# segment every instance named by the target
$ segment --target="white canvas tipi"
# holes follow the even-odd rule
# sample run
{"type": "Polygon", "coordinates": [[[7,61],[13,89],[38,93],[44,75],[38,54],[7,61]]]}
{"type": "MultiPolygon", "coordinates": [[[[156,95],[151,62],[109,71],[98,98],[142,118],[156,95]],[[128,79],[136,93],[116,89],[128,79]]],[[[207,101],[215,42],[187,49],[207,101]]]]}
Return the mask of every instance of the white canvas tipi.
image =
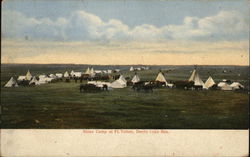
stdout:
{"type": "Polygon", "coordinates": [[[33,84],[37,85],[38,84],[38,80],[35,78],[37,77],[33,77],[31,81],[30,80],[29,85],[33,84]]]}
{"type": "Polygon", "coordinates": [[[157,76],[155,81],[164,82],[166,82],[167,84],[167,82],[163,74],[161,73],[163,72],[159,72],[158,76],[157,76]]]}
{"type": "Polygon", "coordinates": [[[134,68],[132,67],[130,67],[130,71],[134,71],[134,68]]]}
{"type": "Polygon", "coordinates": [[[32,76],[29,70],[28,71],[25,77],[26,80],[31,80],[32,78],[32,76]]]}
{"type": "Polygon", "coordinates": [[[69,77],[69,74],[67,70],[64,74],[65,79],[66,78],[69,77]]]}
{"type": "Polygon", "coordinates": [[[18,87],[18,85],[16,81],[12,76],[9,81],[6,83],[4,87],[18,87]]]}
{"type": "Polygon", "coordinates": [[[90,70],[89,66],[85,72],[85,74],[91,74],[90,70]]]}
{"type": "Polygon", "coordinates": [[[211,87],[216,84],[210,75],[209,77],[206,82],[205,81],[204,87],[207,89],[211,87]]]}
{"type": "Polygon", "coordinates": [[[203,86],[204,89],[204,83],[200,77],[196,69],[194,69],[194,71],[192,73],[191,78],[190,76],[189,81],[193,81],[195,86],[203,86]]]}
{"type": "Polygon", "coordinates": [[[136,83],[140,81],[140,79],[138,75],[136,74],[135,74],[131,81],[132,83],[136,83]]]}
{"type": "Polygon", "coordinates": [[[90,71],[90,76],[93,77],[95,76],[95,72],[93,66],[90,71]]]}
{"type": "Polygon", "coordinates": [[[70,74],[73,78],[74,75],[74,73],[73,69],[70,73],[70,74]]]}
{"type": "Polygon", "coordinates": [[[127,82],[123,76],[124,75],[120,75],[119,79],[118,79],[113,82],[112,82],[110,86],[113,88],[125,88],[127,86],[127,82]]]}

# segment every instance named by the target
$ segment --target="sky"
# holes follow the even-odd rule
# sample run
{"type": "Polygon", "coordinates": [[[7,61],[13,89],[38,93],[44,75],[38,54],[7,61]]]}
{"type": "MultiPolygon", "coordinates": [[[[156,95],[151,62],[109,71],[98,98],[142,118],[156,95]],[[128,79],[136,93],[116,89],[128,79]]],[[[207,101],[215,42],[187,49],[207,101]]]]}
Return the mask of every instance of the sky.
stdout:
{"type": "Polygon", "coordinates": [[[1,63],[43,63],[98,64],[137,64],[160,65],[191,65],[195,64],[208,65],[249,65],[249,2],[246,0],[235,1],[231,0],[213,0],[208,1],[204,0],[200,1],[194,0],[179,1],[173,0],[70,0],[5,0],[2,4],[2,30],[1,34],[2,44],[1,48],[2,52],[1,63]]]}

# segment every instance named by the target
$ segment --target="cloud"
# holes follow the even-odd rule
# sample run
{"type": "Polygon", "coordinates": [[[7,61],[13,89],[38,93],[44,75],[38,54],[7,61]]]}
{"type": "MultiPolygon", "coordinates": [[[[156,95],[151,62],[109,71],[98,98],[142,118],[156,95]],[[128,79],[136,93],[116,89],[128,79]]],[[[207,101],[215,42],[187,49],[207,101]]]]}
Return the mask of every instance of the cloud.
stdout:
{"type": "Polygon", "coordinates": [[[82,10],[71,13],[68,17],[62,17],[55,20],[52,20],[48,18],[39,18],[29,17],[19,12],[11,11],[3,11],[2,28],[2,34],[4,38],[23,38],[27,36],[31,39],[65,41],[80,41],[93,40],[110,41],[114,40],[127,41],[134,40],[139,41],[143,40],[150,41],[173,40],[239,40],[248,38],[248,21],[239,12],[233,11],[220,11],[215,15],[202,18],[194,17],[185,17],[181,25],[166,25],[162,27],[157,27],[150,24],[144,24],[136,26],[132,28],[125,24],[121,21],[116,19],[111,19],[107,21],[103,21],[100,17],[82,10]]]}

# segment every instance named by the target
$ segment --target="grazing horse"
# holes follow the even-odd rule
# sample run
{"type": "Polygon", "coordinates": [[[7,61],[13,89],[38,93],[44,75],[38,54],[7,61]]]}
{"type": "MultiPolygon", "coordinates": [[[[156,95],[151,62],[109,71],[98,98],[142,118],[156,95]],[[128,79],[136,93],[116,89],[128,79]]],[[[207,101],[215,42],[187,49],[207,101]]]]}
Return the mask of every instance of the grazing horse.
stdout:
{"type": "Polygon", "coordinates": [[[204,87],[200,85],[196,85],[195,87],[194,85],[195,90],[202,90],[203,88],[204,87]]]}
{"type": "Polygon", "coordinates": [[[21,80],[23,81],[18,81],[18,85],[24,86],[28,86],[29,85],[29,81],[27,80],[21,80]]]}
{"type": "Polygon", "coordinates": [[[74,78],[73,76],[75,83],[77,83],[77,78],[74,74],[74,78]]]}
{"type": "Polygon", "coordinates": [[[65,82],[69,82],[68,83],[71,81],[69,80],[71,79],[67,78],[66,77],[65,82]]]}
{"type": "Polygon", "coordinates": [[[97,85],[89,84],[81,84],[80,87],[80,92],[94,92],[101,91],[102,88],[100,87],[95,86],[97,85]]]}
{"type": "Polygon", "coordinates": [[[103,86],[104,87],[99,87],[93,84],[81,84],[80,87],[80,92],[93,92],[104,91],[108,91],[108,87],[105,83],[103,86]]]}
{"type": "Polygon", "coordinates": [[[132,89],[135,91],[141,91],[150,92],[148,91],[153,92],[153,85],[149,84],[146,84],[145,86],[145,82],[141,81],[136,83],[132,86],[132,89]]]}
{"type": "Polygon", "coordinates": [[[105,83],[102,88],[103,90],[108,91],[108,87],[105,83]]]}
{"type": "Polygon", "coordinates": [[[92,77],[88,74],[82,74],[81,76],[82,80],[88,80],[92,77]]]}
{"type": "Polygon", "coordinates": [[[140,91],[142,89],[142,85],[143,87],[145,82],[141,81],[134,83],[132,87],[133,90],[136,91],[140,91]]]}
{"type": "Polygon", "coordinates": [[[176,88],[183,89],[189,89],[194,88],[194,82],[192,81],[175,81],[175,83],[174,83],[176,88]]]}
{"type": "Polygon", "coordinates": [[[147,84],[147,85],[142,86],[143,90],[146,92],[153,92],[153,86],[151,84],[147,84]]]}

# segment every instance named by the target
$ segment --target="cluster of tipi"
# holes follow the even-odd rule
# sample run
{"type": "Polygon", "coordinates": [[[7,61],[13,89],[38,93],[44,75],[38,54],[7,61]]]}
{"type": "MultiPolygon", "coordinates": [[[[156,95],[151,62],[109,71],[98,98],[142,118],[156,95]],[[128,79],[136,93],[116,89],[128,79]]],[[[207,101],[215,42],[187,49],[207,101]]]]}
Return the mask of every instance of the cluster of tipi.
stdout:
{"type": "Polygon", "coordinates": [[[28,69],[28,71],[25,76],[20,76],[17,78],[17,82],[12,76],[10,79],[5,85],[4,87],[18,87],[18,82],[27,81],[29,85],[33,84],[35,85],[39,85],[44,84],[50,82],[57,77],[53,74],[51,74],[49,77],[45,75],[40,75],[38,80],[37,77],[31,75],[30,71],[28,69]]]}
{"type": "MultiPolygon", "coordinates": [[[[18,77],[18,81],[29,81],[29,85],[33,84],[36,85],[44,84],[52,81],[53,79],[60,78],[65,77],[63,78],[76,77],[80,77],[83,73],[79,72],[75,72],[72,70],[70,74],[66,71],[63,76],[61,73],[51,74],[48,76],[44,75],[40,75],[38,81],[35,76],[33,77],[30,72],[29,69],[27,73],[25,76],[20,76],[18,77]]],[[[193,81],[195,86],[200,86],[204,89],[208,89],[212,87],[216,84],[212,77],[210,75],[209,77],[205,83],[203,82],[198,73],[196,69],[194,69],[188,81],[193,81]]],[[[118,79],[111,83],[109,82],[93,81],[89,81],[86,83],[90,84],[94,84],[97,86],[103,86],[105,83],[108,87],[113,88],[125,88],[127,85],[127,81],[124,77],[123,75],[120,75],[118,79]]],[[[244,87],[243,85],[238,82],[234,82],[230,85],[226,80],[222,80],[224,81],[218,83],[217,86],[218,87],[222,90],[230,90],[243,89],[244,87]]],[[[173,87],[174,85],[175,84],[168,83],[165,78],[162,72],[159,72],[157,76],[155,81],[161,82],[166,84],[167,87],[173,87]]],[[[18,87],[18,84],[16,80],[12,77],[11,78],[6,84],[4,87],[18,87]]],[[[91,76],[91,77],[96,76],[94,75],[100,71],[94,71],[94,69],[92,68],[87,68],[86,72],[83,74],[87,74],[91,76]]],[[[131,81],[132,83],[136,83],[140,81],[139,75],[135,74],[131,81]]]]}
{"type": "MultiPolygon", "coordinates": [[[[86,74],[90,76],[90,77],[94,77],[96,74],[100,74],[103,73],[108,74],[112,73],[112,70],[94,70],[93,66],[92,68],[90,68],[88,67],[85,72],[75,72],[72,70],[69,74],[67,70],[64,74],[62,73],[49,74],[48,76],[46,75],[39,75],[38,78],[38,80],[36,76],[32,76],[29,70],[28,71],[25,76],[18,76],[17,80],[15,80],[12,76],[10,79],[5,85],[4,87],[18,87],[18,82],[26,81],[30,82],[27,84],[32,85],[38,85],[45,84],[51,82],[51,81],[56,79],[74,77],[79,78],[83,75],[81,74],[86,74]]],[[[117,68],[116,70],[118,70],[117,68]]]]}
{"type": "Polygon", "coordinates": [[[129,70],[132,71],[138,71],[145,70],[149,70],[149,67],[145,67],[145,66],[134,68],[132,65],[129,70]]]}
{"type": "MultiPolygon", "coordinates": [[[[204,90],[205,89],[208,89],[212,87],[216,84],[212,77],[210,75],[209,77],[205,83],[203,82],[198,73],[196,69],[194,69],[194,70],[191,75],[191,76],[188,81],[193,81],[195,86],[202,86],[204,90]]],[[[228,83],[227,80],[223,80],[223,81],[218,83],[217,86],[219,88],[222,90],[232,90],[243,89],[244,87],[243,85],[238,82],[234,82],[231,84],[228,83]]]]}

